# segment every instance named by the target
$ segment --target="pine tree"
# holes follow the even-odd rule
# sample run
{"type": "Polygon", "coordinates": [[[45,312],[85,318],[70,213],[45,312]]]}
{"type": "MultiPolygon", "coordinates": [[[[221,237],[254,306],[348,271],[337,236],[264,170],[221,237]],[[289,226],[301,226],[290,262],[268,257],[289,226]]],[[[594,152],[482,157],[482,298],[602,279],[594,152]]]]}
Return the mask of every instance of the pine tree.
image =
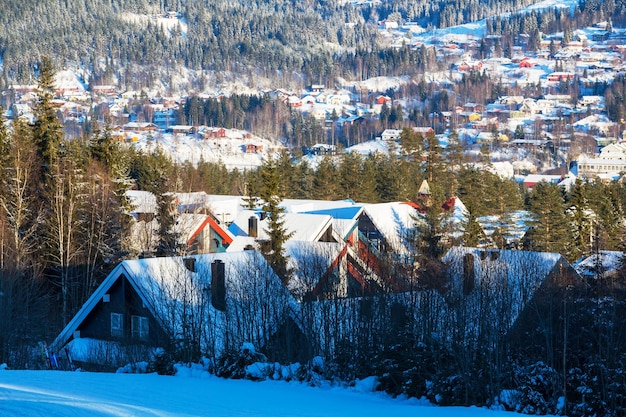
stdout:
{"type": "Polygon", "coordinates": [[[482,227],[476,218],[471,210],[469,210],[469,214],[466,222],[464,226],[463,241],[463,245],[469,247],[477,247],[481,245],[485,241],[486,237],[485,233],[482,227]]]}
{"type": "Polygon", "coordinates": [[[279,276],[285,285],[289,283],[291,276],[291,272],[288,266],[288,259],[285,253],[284,244],[293,234],[286,229],[285,222],[283,216],[285,211],[284,207],[280,206],[284,192],[280,187],[280,180],[276,161],[271,160],[267,160],[261,168],[261,185],[259,195],[264,202],[263,209],[268,217],[268,228],[264,231],[268,234],[269,239],[261,244],[261,251],[278,276],[279,276]]]}
{"type": "Polygon", "coordinates": [[[530,249],[539,251],[556,252],[568,257],[571,255],[571,235],[568,220],[565,213],[565,208],[563,194],[559,186],[552,183],[540,182],[534,186],[530,196],[529,207],[534,216],[533,229],[528,244],[530,249]]]}
{"type": "Polygon", "coordinates": [[[102,164],[108,172],[114,171],[116,166],[120,162],[121,152],[118,144],[119,143],[112,138],[109,126],[107,125],[102,132],[98,129],[94,129],[89,145],[91,156],[102,164]]]}
{"type": "Polygon", "coordinates": [[[341,198],[350,198],[354,199],[359,193],[359,181],[362,177],[360,173],[362,162],[362,158],[358,153],[352,152],[342,154],[338,170],[339,184],[340,189],[339,194],[341,198]]]}
{"type": "Polygon", "coordinates": [[[422,135],[409,128],[404,128],[401,134],[399,139],[403,155],[409,160],[416,161],[421,161],[421,154],[424,149],[424,139],[422,135]]]}
{"type": "Polygon", "coordinates": [[[424,288],[442,288],[443,284],[444,270],[444,265],[441,259],[444,252],[444,247],[442,241],[444,233],[442,223],[442,210],[439,204],[433,202],[427,208],[425,215],[421,218],[416,218],[416,259],[418,267],[418,281],[420,286],[424,288]]]}
{"type": "Polygon", "coordinates": [[[377,165],[376,157],[372,154],[370,154],[364,159],[360,173],[359,186],[355,191],[358,191],[353,197],[354,201],[369,203],[377,203],[381,201],[380,197],[377,191],[376,171],[377,165]]]}
{"type": "Polygon", "coordinates": [[[375,156],[376,164],[376,179],[377,193],[381,201],[386,202],[402,200],[405,194],[406,178],[403,174],[403,168],[402,161],[393,155],[377,155],[375,156]]]}
{"type": "Polygon", "coordinates": [[[596,206],[597,217],[596,234],[595,239],[597,240],[596,244],[599,249],[608,250],[618,250],[622,242],[625,229],[624,222],[624,214],[623,201],[625,201],[623,187],[618,183],[614,182],[609,184],[598,184],[599,190],[596,206]]]}
{"type": "Polygon", "coordinates": [[[55,96],[55,71],[49,58],[43,58],[39,66],[37,100],[34,109],[35,121],[33,125],[33,139],[44,168],[44,173],[51,172],[53,166],[57,161],[63,136],[62,125],[56,114],[52,101],[55,96]]]}
{"type": "Polygon", "coordinates": [[[439,142],[433,130],[425,136],[425,141],[426,147],[428,151],[428,159],[426,165],[426,177],[431,186],[445,187],[447,178],[446,179],[445,165],[442,159],[442,151],[439,142]],[[432,180],[436,179],[436,183],[437,184],[432,180]]]}
{"type": "Polygon", "coordinates": [[[331,157],[326,154],[320,162],[314,175],[313,182],[313,192],[314,198],[324,200],[331,200],[337,197],[339,184],[338,179],[338,172],[331,157]]]}
{"type": "Polygon", "coordinates": [[[4,169],[8,162],[8,156],[10,149],[10,136],[7,129],[6,121],[2,115],[4,113],[4,109],[0,105],[0,179],[4,174],[4,169]]]}
{"type": "Polygon", "coordinates": [[[158,222],[158,243],[156,249],[156,255],[160,257],[175,256],[180,255],[182,248],[179,242],[180,233],[176,229],[177,220],[175,202],[173,194],[160,190],[157,194],[157,213],[156,218],[158,222]]]}
{"type": "Polygon", "coordinates": [[[449,143],[446,149],[445,158],[451,175],[452,189],[455,190],[458,185],[458,177],[459,173],[463,168],[466,161],[464,153],[463,145],[460,140],[457,132],[454,129],[450,134],[448,139],[449,143]]]}
{"type": "Polygon", "coordinates": [[[569,193],[568,206],[568,211],[571,221],[573,237],[572,254],[575,259],[591,253],[591,247],[593,231],[593,217],[596,214],[591,214],[591,210],[589,206],[588,191],[588,185],[578,178],[569,193]]]}

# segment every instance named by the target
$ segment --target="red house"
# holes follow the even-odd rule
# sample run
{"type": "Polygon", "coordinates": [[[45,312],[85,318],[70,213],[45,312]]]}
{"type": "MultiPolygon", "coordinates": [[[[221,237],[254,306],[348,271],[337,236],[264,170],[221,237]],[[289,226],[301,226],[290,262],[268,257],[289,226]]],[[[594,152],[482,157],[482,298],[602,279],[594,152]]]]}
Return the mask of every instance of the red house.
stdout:
{"type": "Polygon", "coordinates": [[[222,138],[226,137],[226,130],[223,128],[210,128],[210,129],[204,131],[204,138],[207,139],[222,138]]]}
{"type": "Polygon", "coordinates": [[[519,65],[519,68],[532,68],[535,64],[532,62],[531,62],[530,58],[526,57],[524,58],[523,58],[519,65]]]}
{"type": "Polygon", "coordinates": [[[380,104],[381,105],[384,103],[388,103],[392,101],[392,100],[390,97],[382,95],[380,95],[375,98],[375,100],[376,104],[380,104]]]}
{"type": "Polygon", "coordinates": [[[262,152],[263,147],[262,145],[250,144],[246,144],[245,147],[245,153],[258,153],[262,152]]]}

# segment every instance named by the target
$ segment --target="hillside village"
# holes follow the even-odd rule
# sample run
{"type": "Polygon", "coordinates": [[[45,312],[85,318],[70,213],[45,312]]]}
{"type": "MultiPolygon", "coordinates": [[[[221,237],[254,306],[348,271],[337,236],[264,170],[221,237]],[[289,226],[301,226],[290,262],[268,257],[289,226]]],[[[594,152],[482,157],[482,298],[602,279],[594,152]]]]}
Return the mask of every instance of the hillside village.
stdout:
{"type": "MultiPolygon", "coordinates": [[[[425,32],[413,24],[392,25],[381,22],[380,30],[388,36],[392,45],[412,48],[433,47],[438,60],[449,68],[437,73],[425,73],[420,81],[403,77],[379,77],[362,81],[338,80],[335,89],[313,84],[302,91],[249,89],[244,93],[262,95],[285,103],[290,110],[315,119],[327,132],[328,142],[305,148],[303,153],[314,156],[336,152],[340,132],[371,119],[378,120],[385,105],[389,110],[401,106],[405,120],[397,123],[398,128],[377,131],[370,139],[343,139],[342,149],[364,153],[388,151],[390,142],[397,141],[402,126],[435,131],[441,143],[445,144],[452,130],[457,133],[468,155],[478,155],[488,146],[491,161],[499,164],[496,169],[503,176],[550,173],[559,176],[617,178],[622,170],[624,157],[619,145],[624,135],[623,120],[611,120],[607,115],[604,96],[597,93],[598,86],[607,85],[623,72],[626,30],[607,28],[607,22],[573,32],[573,40],[564,43],[562,34],[543,35],[537,51],[527,50],[528,39],[522,34],[518,36],[510,58],[495,57],[496,36],[483,37],[484,25],[479,28],[425,32]],[[423,100],[400,93],[410,85],[424,80],[442,92],[474,74],[483,74],[500,83],[529,91],[535,91],[534,95],[501,96],[484,105],[456,99],[451,91],[447,107],[428,115],[427,126],[412,126],[405,116],[414,109],[423,110],[423,100]]],[[[257,167],[266,156],[285,149],[283,138],[257,136],[254,131],[226,129],[222,126],[196,126],[179,124],[181,110],[189,96],[164,97],[162,91],[119,91],[117,85],[93,85],[90,89],[78,72],[68,70],[57,73],[57,106],[69,136],[80,135],[96,116],[101,125],[107,119],[112,135],[141,149],[161,147],[179,162],[222,161],[230,168],[257,167]]],[[[10,91],[12,99],[5,99],[6,116],[31,120],[35,86],[15,86],[10,91]]],[[[193,93],[199,98],[219,98],[224,93],[193,93]]]]}

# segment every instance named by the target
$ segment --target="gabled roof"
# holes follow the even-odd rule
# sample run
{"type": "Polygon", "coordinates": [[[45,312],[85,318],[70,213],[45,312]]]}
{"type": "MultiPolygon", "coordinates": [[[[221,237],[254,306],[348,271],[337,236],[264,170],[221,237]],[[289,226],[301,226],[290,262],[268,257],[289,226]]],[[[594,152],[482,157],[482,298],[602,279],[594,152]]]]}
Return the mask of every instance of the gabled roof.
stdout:
{"type": "MultiPolygon", "coordinates": [[[[265,287],[279,296],[291,298],[280,280],[258,251],[241,251],[243,252],[207,254],[184,258],[178,257],[149,258],[123,261],[113,270],[80,309],[51,345],[51,349],[58,350],[68,343],[73,337],[75,332],[117,281],[125,277],[150,312],[160,323],[162,327],[172,334],[178,334],[181,329],[175,328],[180,324],[172,322],[172,316],[183,312],[171,310],[179,308],[184,303],[191,305],[207,302],[205,294],[212,282],[211,265],[215,260],[224,261],[227,299],[236,303],[239,297],[247,297],[240,290],[248,287],[253,288],[256,277],[261,277],[265,287]],[[185,259],[194,258],[194,272],[187,268],[185,259]]],[[[223,319],[223,313],[211,308],[208,302],[208,314],[212,315],[213,325],[223,319]]],[[[263,296],[254,292],[253,296],[263,296]]]]}
{"type": "Polygon", "coordinates": [[[324,209],[307,212],[307,214],[320,214],[332,216],[332,224],[333,230],[341,239],[345,241],[358,225],[358,219],[363,210],[363,206],[357,205],[352,206],[324,209]]]}
{"type": "MultiPolygon", "coordinates": [[[[173,228],[173,232],[179,235],[177,244],[191,246],[198,235],[209,226],[221,239],[224,244],[230,244],[234,237],[225,229],[209,214],[189,213],[181,213],[176,216],[176,223],[173,228]]],[[[136,248],[141,251],[151,251],[155,249],[158,243],[159,235],[159,227],[157,219],[155,218],[148,222],[139,221],[131,224],[131,234],[132,240],[136,248]]]]}
{"type": "Polygon", "coordinates": [[[151,193],[146,191],[132,190],[128,190],[125,194],[126,197],[130,202],[133,208],[133,213],[157,213],[157,203],[156,196],[151,193]]]}
{"type": "MultiPolygon", "coordinates": [[[[327,215],[306,214],[296,213],[283,213],[284,225],[288,233],[294,232],[290,240],[299,241],[318,241],[324,234],[332,224],[332,217],[327,215]]],[[[266,231],[269,227],[269,219],[265,216],[262,221],[259,212],[246,210],[241,212],[229,227],[229,232],[236,236],[249,236],[248,223],[250,217],[253,216],[257,218],[258,224],[257,230],[258,234],[258,239],[263,240],[270,239],[266,231]]]]}
{"type": "Polygon", "coordinates": [[[226,244],[230,244],[233,239],[232,235],[217,222],[211,215],[201,214],[193,214],[183,213],[178,216],[178,222],[176,228],[180,228],[181,238],[189,247],[192,244],[195,238],[208,226],[221,237],[222,241],[226,244]]]}
{"type": "MultiPolygon", "coordinates": [[[[472,276],[476,287],[481,287],[490,291],[498,291],[507,292],[510,296],[505,298],[508,304],[506,307],[510,326],[514,322],[540,286],[548,279],[553,272],[566,274],[566,270],[571,268],[562,255],[555,253],[461,247],[453,247],[443,256],[443,262],[448,265],[452,280],[452,288],[459,293],[463,291],[465,277],[472,276]],[[466,260],[467,256],[471,257],[471,263],[466,260]],[[470,272],[465,269],[473,267],[470,272]]],[[[472,292],[464,295],[471,298],[472,292]]]]}
{"type": "Polygon", "coordinates": [[[365,204],[363,212],[368,216],[376,228],[383,236],[394,252],[398,254],[407,254],[412,248],[411,242],[419,214],[413,206],[405,203],[397,202],[389,202],[391,203],[369,204],[365,204]]]}
{"type": "Polygon", "coordinates": [[[294,272],[288,288],[294,296],[300,299],[308,291],[312,290],[319,282],[339,260],[346,247],[346,243],[314,242],[290,241],[285,246],[285,251],[288,257],[289,266],[294,272]]]}
{"type": "Polygon", "coordinates": [[[599,252],[586,257],[580,260],[573,265],[575,269],[582,277],[591,278],[614,275],[621,266],[622,262],[626,261],[625,255],[623,252],[615,251],[597,251],[599,252]]]}

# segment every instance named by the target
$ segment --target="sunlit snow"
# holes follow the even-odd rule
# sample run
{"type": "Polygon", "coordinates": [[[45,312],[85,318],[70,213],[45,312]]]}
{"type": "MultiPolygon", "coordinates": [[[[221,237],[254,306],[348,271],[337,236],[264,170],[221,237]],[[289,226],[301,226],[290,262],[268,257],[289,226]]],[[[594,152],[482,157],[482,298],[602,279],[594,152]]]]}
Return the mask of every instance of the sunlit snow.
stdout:
{"type": "Polygon", "coordinates": [[[182,368],[177,376],[169,377],[152,374],[118,374],[52,371],[0,371],[0,416],[54,417],[85,416],[157,416],[161,417],[178,416],[223,416],[288,417],[377,416],[466,417],[514,417],[520,414],[470,407],[436,407],[415,399],[393,399],[381,393],[364,392],[371,386],[368,380],[354,388],[325,387],[321,388],[310,387],[302,384],[272,381],[260,382],[221,379],[205,373],[193,373],[190,369],[182,368]]]}

